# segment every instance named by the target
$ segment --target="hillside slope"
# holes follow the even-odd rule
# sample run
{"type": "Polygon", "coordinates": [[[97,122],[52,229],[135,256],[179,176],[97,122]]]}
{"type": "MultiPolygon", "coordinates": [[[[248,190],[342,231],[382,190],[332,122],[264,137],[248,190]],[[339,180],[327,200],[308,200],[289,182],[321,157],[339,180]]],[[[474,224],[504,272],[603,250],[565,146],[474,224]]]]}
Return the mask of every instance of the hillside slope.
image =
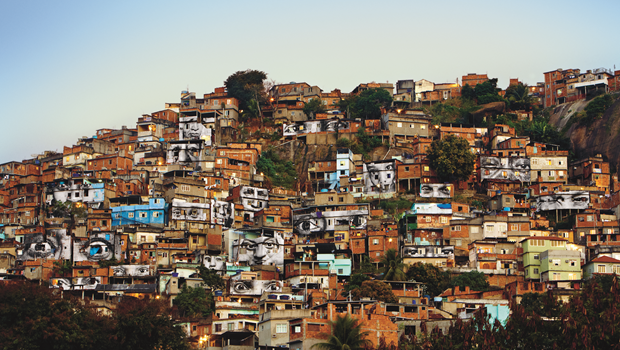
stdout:
{"type": "Polygon", "coordinates": [[[572,148],[577,158],[589,157],[601,154],[606,157],[613,167],[617,167],[620,163],[620,99],[617,99],[612,105],[603,115],[600,119],[595,121],[589,126],[580,125],[575,119],[578,112],[582,112],[589,102],[579,101],[558,106],[553,111],[550,118],[550,123],[555,126],[558,130],[565,130],[565,136],[570,138],[572,148]]]}

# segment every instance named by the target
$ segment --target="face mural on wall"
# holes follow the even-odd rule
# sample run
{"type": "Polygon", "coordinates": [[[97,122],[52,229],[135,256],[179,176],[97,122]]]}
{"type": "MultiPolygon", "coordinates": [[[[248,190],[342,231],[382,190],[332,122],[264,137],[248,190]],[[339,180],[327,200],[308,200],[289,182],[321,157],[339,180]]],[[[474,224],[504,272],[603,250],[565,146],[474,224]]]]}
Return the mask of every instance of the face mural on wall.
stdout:
{"type": "Polygon", "coordinates": [[[364,188],[366,194],[379,194],[395,192],[396,187],[395,174],[395,164],[393,160],[389,162],[373,163],[365,163],[363,167],[363,174],[365,183],[364,188]]]}
{"type": "Polygon", "coordinates": [[[221,271],[225,271],[226,269],[227,256],[204,256],[204,260],[203,262],[204,266],[212,270],[221,271]]]}
{"type": "Polygon", "coordinates": [[[184,117],[179,118],[179,140],[202,140],[206,146],[212,146],[212,129],[208,128],[198,121],[198,117],[194,116],[184,117]]]}
{"type": "Polygon", "coordinates": [[[420,184],[420,197],[431,198],[452,198],[452,190],[453,188],[451,184],[420,184]]]}
{"type": "Polygon", "coordinates": [[[495,157],[490,157],[480,156],[481,172],[481,179],[505,180],[512,181],[529,182],[531,177],[530,170],[530,159],[528,158],[511,157],[507,158],[495,157]]]}
{"type": "Polygon", "coordinates": [[[283,281],[256,280],[230,280],[230,294],[239,295],[261,295],[265,292],[281,292],[283,287],[283,281]]]}
{"type": "Polygon", "coordinates": [[[70,259],[71,255],[70,247],[71,241],[71,237],[67,235],[65,229],[53,229],[48,231],[44,234],[40,233],[24,235],[24,241],[22,245],[21,256],[19,253],[16,260],[56,259],[70,259]]]}
{"type": "Polygon", "coordinates": [[[536,200],[536,211],[543,211],[563,209],[588,209],[590,198],[589,192],[581,191],[569,191],[567,192],[561,192],[551,195],[539,196],[536,200]]]}
{"type": "Polygon", "coordinates": [[[203,142],[200,140],[191,140],[189,141],[172,141],[168,144],[167,159],[168,164],[193,165],[198,168],[200,168],[201,157],[201,153],[203,149],[203,142]]]}
{"type": "Polygon", "coordinates": [[[115,277],[136,276],[150,276],[150,270],[148,265],[120,265],[116,266],[110,266],[110,275],[115,277]]]}
{"type": "Polygon", "coordinates": [[[282,267],[284,262],[284,239],[280,233],[276,233],[274,237],[266,236],[260,236],[254,239],[242,238],[234,241],[233,246],[236,256],[236,261],[245,262],[250,266],[255,265],[273,265],[282,267]]]}
{"type": "Polygon", "coordinates": [[[428,245],[430,246],[425,246],[405,247],[403,250],[403,257],[420,258],[454,258],[454,246],[439,246],[428,245]]]}
{"type": "Polygon", "coordinates": [[[61,289],[68,290],[72,289],[73,284],[70,278],[51,278],[49,284],[50,288],[56,288],[61,289]]]}
{"type": "Polygon", "coordinates": [[[235,204],[223,201],[211,200],[211,224],[217,224],[222,225],[223,228],[227,229],[233,226],[234,220],[234,205],[235,204]]]}
{"type": "Polygon", "coordinates": [[[269,191],[266,189],[246,186],[242,186],[240,190],[240,195],[244,210],[256,212],[261,210],[267,207],[269,198],[269,191]]]}
{"type": "Polygon", "coordinates": [[[95,276],[89,277],[63,278],[54,278],[50,279],[49,287],[51,288],[67,290],[92,290],[96,289],[97,285],[101,284],[101,277],[95,276]]]}
{"type": "Polygon", "coordinates": [[[283,124],[283,136],[290,136],[323,132],[341,132],[350,129],[350,123],[339,119],[332,119],[328,120],[314,120],[303,122],[291,124],[283,124]]]}
{"type": "Polygon", "coordinates": [[[208,221],[207,216],[210,206],[208,203],[192,203],[176,201],[173,201],[172,206],[171,213],[171,219],[174,220],[204,221],[208,221]]]}
{"type": "Polygon", "coordinates": [[[335,230],[335,226],[342,225],[347,226],[351,229],[365,229],[367,225],[368,210],[336,211],[317,212],[306,214],[293,215],[293,232],[302,235],[309,235],[314,233],[318,233],[335,230]]]}
{"type": "Polygon", "coordinates": [[[119,257],[121,254],[120,240],[117,240],[114,233],[103,233],[105,232],[97,233],[93,232],[88,240],[74,242],[73,249],[73,261],[94,261],[109,260],[115,257],[119,257]]]}

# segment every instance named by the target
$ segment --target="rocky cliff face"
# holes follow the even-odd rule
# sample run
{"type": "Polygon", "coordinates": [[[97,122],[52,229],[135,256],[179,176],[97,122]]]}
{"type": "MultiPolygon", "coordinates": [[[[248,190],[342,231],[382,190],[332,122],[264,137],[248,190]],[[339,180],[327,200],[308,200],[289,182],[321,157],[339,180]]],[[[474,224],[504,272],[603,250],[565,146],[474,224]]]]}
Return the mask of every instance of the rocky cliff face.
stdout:
{"type": "Polygon", "coordinates": [[[589,101],[580,101],[564,104],[559,106],[554,109],[550,118],[550,123],[555,126],[558,130],[565,130],[565,136],[570,138],[572,147],[575,153],[577,158],[581,158],[593,156],[601,154],[610,162],[612,167],[616,167],[620,165],[620,99],[617,99],[598,121],[597,120],[587,127],[579,124],[575,119],[578,113],[584,110],[589,101]]]}

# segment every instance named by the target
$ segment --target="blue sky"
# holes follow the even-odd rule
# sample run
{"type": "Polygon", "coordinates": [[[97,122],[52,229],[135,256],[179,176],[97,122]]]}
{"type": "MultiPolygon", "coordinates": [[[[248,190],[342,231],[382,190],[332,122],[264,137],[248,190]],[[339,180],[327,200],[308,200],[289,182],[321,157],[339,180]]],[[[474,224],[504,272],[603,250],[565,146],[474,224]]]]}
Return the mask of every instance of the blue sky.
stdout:
{"type": "Polygon", "coordinates": [[[399,79],[427,79],[438,83],[454,81],[467,73],[484,73],[499,79],[500,87],[505,88],[510,78],[517,78],[531,85],[543,80],[543,72],[559,68],[620,68],[620,50],[617,21],[612,16],[620,11],[620,1],[528,1],[512,2],[473,0],[467,1],[318,1],[307,3],[284,1],[104,1],[30,1],[0,0],[0,99],[2,120],[0,162],[19,161],[46,150],[62,150],[63,146],[75,144],[80,136],[92,136],[98,128],[134,127],[138,117],[164,108],[165,102],[178,102],[181,90],[188,89],[200,95],[211,92],[232,73],[250,68],[264,71],[276,82],[304,81],[328,91],[338,88],[348,93],[359,83],[374,81],[395,83],[399,79]]]}

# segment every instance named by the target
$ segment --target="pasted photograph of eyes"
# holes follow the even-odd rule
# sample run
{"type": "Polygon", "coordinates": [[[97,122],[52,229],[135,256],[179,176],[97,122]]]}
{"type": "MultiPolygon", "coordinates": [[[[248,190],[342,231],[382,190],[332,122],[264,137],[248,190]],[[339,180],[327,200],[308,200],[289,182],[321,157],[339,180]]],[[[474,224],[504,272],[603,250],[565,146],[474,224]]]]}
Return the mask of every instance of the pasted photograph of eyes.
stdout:
{"type": "Polygon", "coordinates": [[[145,276],[149,275],[149,270],[148,266],[137,266],[135,271],[136,271],[135,275],[138,276],[145,276]]]}
{"type": "Polygon", "coordinates": [[[268,281],[265,285],[263,289],[264,292],[278,292],[282,290],[282,288],[280,284],[276,281],[268,281]]]}
{"type": "Polygon", "coordinates": [[[499,158],[491,157],[483,157],[482,160],[482,167],[497,167],[497,168],[501,167],[501,162],[499,158]]]}
{"type": "Polygon", "coordinates": [[[317,218],[310,215],[303,215],[295,219],[293,227],[294,231],[300,234],[304,235],[308,235],[314,232],[321,232],[325,231],[326,227],[326,222],[324,218],[317,218]]]}
{"type": "Polygon", "coordinates": [[[420,196],[423,197],[446,198],[451,198],[451,186],[446,184],[422,184],[420,188],[420,196]]]}
{"type": "Polygon", "coordinates": [[[123,266],[115,266],[111,268],[113,269],[113,276],[125,276],[127,275],[127,271],[125,267],[123,266]]]}
{"type": "Polygon", "coordinates": [[[27,246],[27,248],[24,252],[24,258],[28,259],[47,258],[61,252],[58,250],[62,249],[62,246],[58,244],[53,239],[49,238],[44,238],[43,235],[38,235],[33,237],[31,241],[27,246]]]}
{"type": "Polygon", "coordinates": [[[54,288],[59,288],[67,290],[71,289],[72,285],[71,281],[69,279],[63,278],[56,278],[51,280],[51,287],[54,288]]]}
{"type": "Polygon", "coordinates": [[[518,171],[529,171],[530,169],[530,160],[525,158],[511,158],[511,162],[510,167],[511,168],[518,171]]]}
{"type": "Polygon", "coordinates": [[[85,255],[88,260],[93,261],[107,260],[112,258],[114,254],[113,247],[112,243],[102,238],[93,238],[84,244],[80,250],[85,255]]]}
{"type": "Polygon", "coordinates": [[[232,292],[234,293],[241,294],[248,294],[253,292],[253,288],[252,281],[234,281],[233,284],[232,292]]]}
{"type": "Polygon", "coordinates": [[[361,215],[355,215],[350,218],[350,226],[354,227],[355,228],[362,228],[366,226],[367,222],[367,218],[361,215]]]}

